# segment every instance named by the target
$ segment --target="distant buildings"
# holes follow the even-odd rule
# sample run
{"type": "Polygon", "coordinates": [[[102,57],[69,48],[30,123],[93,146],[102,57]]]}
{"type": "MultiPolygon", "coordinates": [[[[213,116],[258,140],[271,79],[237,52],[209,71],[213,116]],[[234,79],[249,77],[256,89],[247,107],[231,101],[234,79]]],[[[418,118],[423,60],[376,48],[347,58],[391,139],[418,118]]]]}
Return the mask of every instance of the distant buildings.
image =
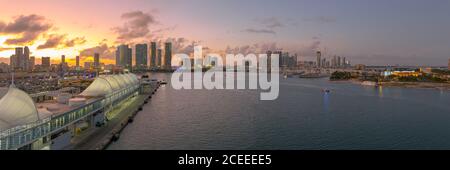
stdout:
{"type": "Polygon", "coordinates": [[[171,69],[171,65],[172,49],[172,43],[170,42],[166,42],[165,45],[165,59],[164,57],[165,64],[165,68],[167,69],[171,69]]]}
{"type": "Polygon", "coordinates": [[[448,70],[450,70],[450,58],[448,61],[448,70]]]}
{"type": "Polygon", "coordinates": [[[100,68],[100,57],[99,53],[94,53],[94,60],[93,67],[96,69],[100,68]]]}
{"type": "Polygon", "coordinates": [[[42,57],[41,60],[41,67],[44,69],[49,69],[51,65],[50,62],[50,57],[42,57]]]}
{"type": "Polygon", "coordinates": [[[76,67],[79,68],[80,66],[80,56],[76,56],[76,67]]]}
{"type": "Polygon", "coordinates": [[[316,63],[318,68],[322,67],[321,66],[321,61],[322,63],[321,57],[322,55],[320,51],[317,51],[316,54],[316,59],[317,57],[316,61],[317,59],[316,63]]]}
{"type": "Polygon", "coordinates": [[[161,68],[162,66],[162,49],[158,49],[157,52],[157,67],[161,68]]]}
{"type": "Polygon", "coordinates": [[[148,55],[147,48],[148,50],[147,44],[137,44],[135,47],[135,52],[136,50],[135,56],[135,60],[136,64],[135,66],[139,69],[147,69],[147,59],[148,55]]]}
{"type": "Polygon", "coordinates": [[[28,68],[30,71],[34,69],[35,67],[35,57],[33,56],[29,58],[29,61],[28,68]]]}
{"type": "Polygon", "coordinates": [[[151,51],[150,66],[152,68],[154,68],[160,65],[160,63],[159,65],[156,61],[157,52],[156,49],[156,42],[151,42],[151,51]]]}
{"type": "Polygon", "coordinates": [[[16,71],[31,71],[32,67],[31,69],[29,62],[30,63],[29,59],[30,57],[30,52],[28,47],[26,46],[24,47],[19,47],[15,48],[15,54],[10,57],[10,69],[16,71]]]}
{"type": "Polygon", "coordinates": [[[121,45],[117,47],[116,56],[116,64],[117,66],[121,66],[124,68],[129,69],[127,70],[132,70],[132,49],[127,46],[129,45],[121,45]]]}
{"type": "Polygon", "coordinates": [[[65,59],[65,55],[62,55],[61,58],[61,64],[65,64],[66,63],[65,59]]]}

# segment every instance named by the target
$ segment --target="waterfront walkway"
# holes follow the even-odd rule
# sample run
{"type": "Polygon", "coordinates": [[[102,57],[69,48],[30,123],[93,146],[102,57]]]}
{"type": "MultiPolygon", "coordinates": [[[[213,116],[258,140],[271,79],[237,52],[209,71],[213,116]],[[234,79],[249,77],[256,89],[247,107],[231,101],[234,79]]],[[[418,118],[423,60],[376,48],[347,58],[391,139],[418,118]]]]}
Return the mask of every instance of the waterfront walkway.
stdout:
{"type": "Polygon", "coordinates": [[[111,134],[114,129],[119,129],[121,123],[127,120],[129,116],[130,116],[144,103],[145,99],[149,97],[148,93],[143,95],[138,95],[134,97],[129,100],[122,103],[109,114],[114,115],[104,126],[100,127],[95,127],[95,125],[87,130],[76,136],[71,139],[71,145],[63,149],[72,150],[92,150],[99,149],[98,146],[107,139],[107,136],[111,134]]]}

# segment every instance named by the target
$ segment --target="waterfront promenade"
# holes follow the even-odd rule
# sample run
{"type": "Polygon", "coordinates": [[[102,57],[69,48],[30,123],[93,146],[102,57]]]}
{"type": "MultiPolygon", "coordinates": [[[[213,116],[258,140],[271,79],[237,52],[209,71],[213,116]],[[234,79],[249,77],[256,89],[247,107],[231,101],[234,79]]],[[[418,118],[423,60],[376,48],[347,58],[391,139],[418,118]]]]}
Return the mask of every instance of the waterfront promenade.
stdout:
{"type": "Polygon", "coordinates": [[[121,123],[127,122],[129,117],[132,116],[150,95],[151,94],[142,94],[134,97],[129,100],[124,102],[112,111],[111,115],[113,115],[111,119],[104,126],[100,127],[93,127],[72,139],[72,144],[64,149],[71,150],[91,150],[104,149],[100,147],[104,142],[109,140],[113,132],[122,127],[121,123]]]}

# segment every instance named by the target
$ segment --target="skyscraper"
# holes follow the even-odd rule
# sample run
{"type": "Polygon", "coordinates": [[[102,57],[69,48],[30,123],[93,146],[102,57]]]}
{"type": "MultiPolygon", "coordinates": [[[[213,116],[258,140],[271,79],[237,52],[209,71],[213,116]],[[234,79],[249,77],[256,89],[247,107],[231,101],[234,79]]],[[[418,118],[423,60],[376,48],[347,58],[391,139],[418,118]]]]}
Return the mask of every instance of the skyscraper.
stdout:
{"type": "Polygon", "coordinates": [[[158,49],[157,52],[157,67],[160,67],[161,69],[162,65],[162,49],[158,49]]]}
{"type": "Polygon", "coordinates": [[[35,66],[35,57],[33,56],[32,55],[29,59],[28,66],[28,68],[31,72],[34,68],[35,66]]]}
{"type": "Polygon", "coordinates": [[[448,61],[448,70],[450,70],[450,58],[448,61]]]}
{"type": "Polygon", "coordinates": [[[128,47],[128,45],[121,45],[117,47],[116,55],[116,59],[118,59],[118,61],[116,61],[116,65],[121,66],[130,70],[131,70],[132,64],[132,52],[131,48],[128,47]]]}
{"type": "Polygon", "coordinates": [[[23,60],[22,62],[23,54],[23,49],[22,47],[19,47],[15,48],[15,55],[12,67],[15,70],[21,70],[22,68],[21,69],[22,64],[23,60]]]}
{"type": "Polygon", "coordinates": [[[120,50],[119,46],[118,46],[115,53],[116,57],[115,55],[116,58],[115,63],[116,66],[120,66],[121,65],[120,58],[120,50]]]}
{"type": "Polygon", "coordinates": [[[10,56],[10,70],[13,71],[15,70],[16,62],[17,62],[17,58],[15,54],[14,54],[10,56]]]}
{"type": "Polygon", "coordinates": [[[166,69],[171,69],[171,65],[172,51],[172,43],[170,42],[166,42],[165,45],[165,65],[166,69]]]}
{"type": "Polygon", "coordinates": [[[321,60],[322,62],[321,57],[321,52],[319,51],[316,52],[317,62],[316,60],[317,64],[317,68],[318,66],[320,69],[321,65],[321,60]]]}
{"type": "Polygon", "coordinates": [[[337,63],[337,67],[341,67],[341,58],[342,57],[338,56],[337,63]]]}
{"type": "Polygon", "coordinates": [[[21,67],[23,70],[27,70],[27,71],[31,70],[29,66],[30,51],[28,47],[26,45],[24,48],[24,53],[22,57],[21,67]]]}
{"type": "Polygon", "coordinates": [[[151,56],[150,63],[150,67],[153,68],[159,65],[156,63],[156,42],[151,42],[151,56]]]}
{"type": "Polygon", "coordinates": [[[94,53],[94,65],[93,63],[94,67],[95,68],[99,68],[100,66],[100,58],[99,53],[94,53]]]}
{"type": "Polygon", "coordinates": [[[347,64],[346,57],[343,57],[342,66],[345,67],[346,67],[346,62],[347,64]]]}
{"type": "Polygon", "coordinates": [[[61,64],[65,64],[66,63],[65,59],[65,55],[62,55],[61,58],[61,64]]]}
{"type": "Polygon", "coordinates": [[[136,67],[140,69],[146,69],[147,67],[148,48],[147,44],[137,44],[135,50],[136,52],[135,57],[136,67]]]}
{"type": "Polygon", "coordinates": [[[80,57],[78,56],[76,56],[76,67],[78,68],[80,65],[80,57]]]}
{"type": "Polygon", "coordinates": [[[50,57],[42,57],[41,61],[42,61],[41,65],[42,67],[47,69],[50,68],[50,57]]]}

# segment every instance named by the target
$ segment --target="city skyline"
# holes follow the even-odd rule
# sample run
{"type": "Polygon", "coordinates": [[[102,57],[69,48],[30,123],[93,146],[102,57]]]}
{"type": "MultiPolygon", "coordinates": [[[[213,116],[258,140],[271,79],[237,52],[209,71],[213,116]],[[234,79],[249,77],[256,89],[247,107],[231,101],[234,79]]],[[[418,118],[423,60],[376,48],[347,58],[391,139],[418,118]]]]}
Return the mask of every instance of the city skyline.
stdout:
{"type": "Polygon", "coordinates": [[[106,1],[68,1],[64,2],[48,0],[39,2],[22,0],[16,1],[0,0],[4,8],[0,17],[0,62],[8,62],[16,47],[28,46],[39,64],[40,57],[51,57],[51,61],[56,61],[64,54],[68,63],[75,66],[75,56],[80,56],[80,63],[94,60],[93,53],[99,53],[102,61],[107,64],[115,64],[115,50],[119,44],[128,44],[132,49],[134,58],[135,44],[148,44],[152,41],[158,42],[158,47],[163,49],[165,41],[173,42],[173,53],[191,53],[194,45],[203,45],[207,52],[224,52],[241,53],[256,52],[263,53],[268,50],[282,50],[299,56],[301,60],[315,61],[315,54],[318,50],[322,51],[322,57],[330,59],[335,55],[345,57],[352,60],[352,64],[383,65],[423,65],[444,66],[450,55],[450,36],[446,33],[450,26],[445,20],[450,13],[450,2],[437,0],[432,3],[417,0],[405,2],[377,1],[348,1],[342,2],[328,1],[324,2],[306,1],[226,1],[143,1],[139,0],[110,2],[103,6],[106,1]],[[225,6],[237,10],[225,10],[220,7],[225,6]],[[66,10],[65,6],[71,6],[71,10],[66,10]]]}

